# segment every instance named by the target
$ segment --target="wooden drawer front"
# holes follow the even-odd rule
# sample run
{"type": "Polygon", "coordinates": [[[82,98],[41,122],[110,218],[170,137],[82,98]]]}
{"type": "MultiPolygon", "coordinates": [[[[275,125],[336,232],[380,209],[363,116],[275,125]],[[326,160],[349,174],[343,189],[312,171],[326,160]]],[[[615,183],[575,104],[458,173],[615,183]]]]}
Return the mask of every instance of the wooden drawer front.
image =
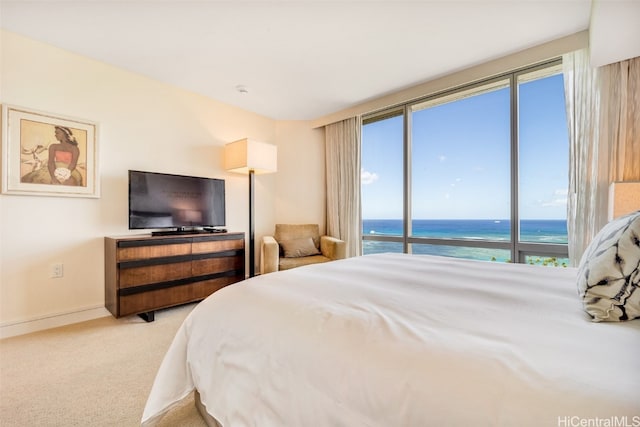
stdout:
{"type": "Polygon", "coordinates": [[[236,250],[244,248],[244,239],[235,239],[233,240],[223,240],[201,241],[194,241],[192,244],[192,253],[197,254],[204,253],[217,252],[231,250],[236,250]]]}
{"type": "Polygon", "coordinates": [[[185,261],[176,263],[128,268],[121,268],[120,273],[119,287],[124,288],[154,283],[166,282],[183,278],[187,278],[191,276],[191,261],[185,261]]]}
{"type": "Polygon", "coordinates": [[[146,312],[199,300],[203,298],[197,296],[192,286],[187,285],[172,287],[170,292],[166,292],[165,288],[137,294],[122,296],[120,297],[119,316],[124,316],[137,313],[146,312]]]}
{"type": "Polygon", "coordinates": [[[240,256],[229,256],[225,257],[217,257],[194,260],[192,264],[192,272],[193,276],[201,276],[213,273],[214,272],[222,272],[243,269],[244,267],[244,259],[240,256]]]}
{"type": "Polygon", "coordinates": [[[119,316],[125,316],[159,309],[201,300],[204,299],[214,292],[228,285],[237,282],[243,278],[236,276],[231,276],[217,278],[182,286],[176,286],[171,288],[171,292],[161,289],[130,295],[120,296],[119,316]]]}
{"type": "Polygon", "coordinates": [[[238,276],[230,276],[228,277],[222,277],[203,281],[193,284],[192,286],[196,295],[199,299],[203,299],[207,297],[214,292],[226,286],[240,281],[244,279],[244,277],[238,276]]]}
{"type": "Polygon", "coordinates": [[[118,261],[123,261],[164,257],[179,255],[186,255],[190,254],[191,247],[190,243],[180,243],[178,244],[154,245],[148,246],[119,247],[117,252],[118,261]]]}

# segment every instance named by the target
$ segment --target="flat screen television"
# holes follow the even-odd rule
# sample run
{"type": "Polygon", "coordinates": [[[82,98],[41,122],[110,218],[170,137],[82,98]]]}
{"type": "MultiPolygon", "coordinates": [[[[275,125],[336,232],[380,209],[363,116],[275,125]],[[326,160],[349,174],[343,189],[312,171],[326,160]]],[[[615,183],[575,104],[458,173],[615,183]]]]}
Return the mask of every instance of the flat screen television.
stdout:
{"type": "Polygon", "coordinates": [[[155,234],[164,234],[196,231],[208,228],[212,230],[225,226],[225,181],[221,179],[208,178],[133,170],[129,170],[128,174],[129,184],[129,229],[166,229],[168,233],[159,232],[155,234]]]}

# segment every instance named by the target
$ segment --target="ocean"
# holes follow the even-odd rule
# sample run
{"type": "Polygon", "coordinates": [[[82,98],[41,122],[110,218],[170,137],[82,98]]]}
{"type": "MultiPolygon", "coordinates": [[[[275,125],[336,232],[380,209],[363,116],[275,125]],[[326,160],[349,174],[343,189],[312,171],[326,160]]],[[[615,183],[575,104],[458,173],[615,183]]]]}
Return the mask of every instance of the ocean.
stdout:
{"type": "MultiPolygon", "coordinates": [[[[412,220],[412,236],[419,237],[445,238],[504,241],[510,241],[511,220],[412,220]]],[[[567,229],[566,220],[520,220],[520,241],[529,242],[567,244],[567,229]]],[[[441,255],[487,260],[504,261],[509,261],[511,256],[509,250],[461,247],[457,246],[415,244],[411,247],[413,253],[441,255]]],[[[379,235],[402,236],[403,220],[380,220],[364,219],[363,224],[363,235],[379,235]]],[[[402,252],[402,243],[363,240],[363,254],[386,252],[402,252]]],[[[543,262],[542,258],[527,260],[532,263],[543,262]]],[[[569,261],[563,258],[560,263],[569,261]]]]}

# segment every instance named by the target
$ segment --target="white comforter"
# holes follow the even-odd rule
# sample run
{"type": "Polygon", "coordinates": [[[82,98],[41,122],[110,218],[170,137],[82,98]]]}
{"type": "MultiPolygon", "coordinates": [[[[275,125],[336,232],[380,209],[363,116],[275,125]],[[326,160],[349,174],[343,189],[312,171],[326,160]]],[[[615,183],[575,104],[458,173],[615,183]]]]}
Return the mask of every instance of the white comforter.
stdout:
{"type": "Polygon", "coordinates": [[[183,323],[160,368],[143,415],[143,425],[150,425],[196,387],[208,412],[225,427],[388,426],[569,426],[582,422],[621,422],[640,427],[640,321],[621,323],[592,323],[584,313],[575,287],[575,269],[484,262],[429,256],[386,254],[359,257],[259,276],[220,290],[199,304],[183,323]]]}

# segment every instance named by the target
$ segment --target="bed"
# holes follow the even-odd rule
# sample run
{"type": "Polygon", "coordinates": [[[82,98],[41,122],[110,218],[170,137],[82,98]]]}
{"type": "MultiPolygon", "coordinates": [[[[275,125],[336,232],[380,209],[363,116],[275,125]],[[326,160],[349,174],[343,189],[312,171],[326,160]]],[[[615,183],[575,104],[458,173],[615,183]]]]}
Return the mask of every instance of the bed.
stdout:
{"type": "Polygon", "coordinates": [[[185,320],[163,360],[144,411],[142,425],[151,426],[177,403],[195,390],[201,412],[209,421],[226,427],[258,426],[567,426],[591,420],[622,421],[634,426],[640,426],[640,321],[592,323],[576,293],[576,269],[476,261],[425,255],[379,254],[358,257],[258,276],[220,290],[199,304],[185,320]]]}

